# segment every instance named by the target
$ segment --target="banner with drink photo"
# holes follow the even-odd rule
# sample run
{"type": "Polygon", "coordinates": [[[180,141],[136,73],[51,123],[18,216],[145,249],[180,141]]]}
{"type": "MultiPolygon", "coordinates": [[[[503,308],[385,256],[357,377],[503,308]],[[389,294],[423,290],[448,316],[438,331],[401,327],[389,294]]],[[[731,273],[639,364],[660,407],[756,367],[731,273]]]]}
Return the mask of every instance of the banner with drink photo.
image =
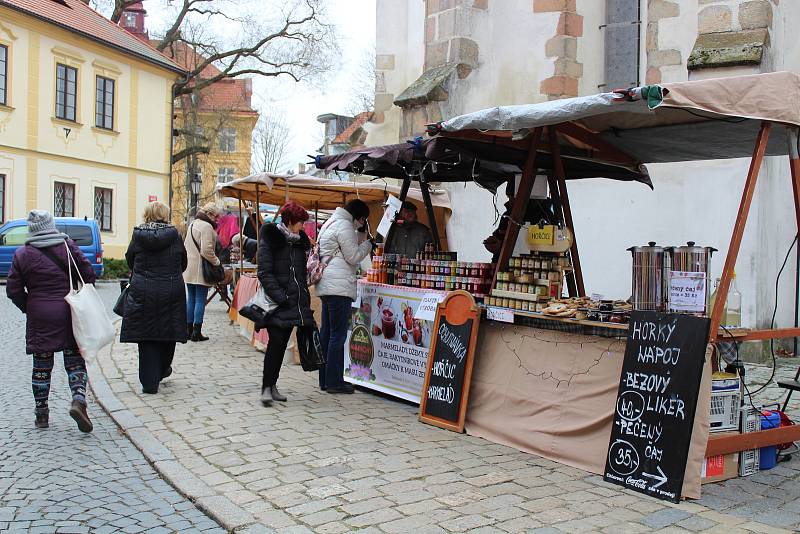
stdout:
{"type": "Polygon", "coordinates": [[[431,294],[430,290],[385,285],[359,281],[358,290],[359,296],[352,311],[351,325],[345,345],[344,377],[347,382],[379,391],[414,402],[419,403],[427,364],[428,353],[432,336],[433,321],[415,318],[419,306],[425,296],[431,294]]]}

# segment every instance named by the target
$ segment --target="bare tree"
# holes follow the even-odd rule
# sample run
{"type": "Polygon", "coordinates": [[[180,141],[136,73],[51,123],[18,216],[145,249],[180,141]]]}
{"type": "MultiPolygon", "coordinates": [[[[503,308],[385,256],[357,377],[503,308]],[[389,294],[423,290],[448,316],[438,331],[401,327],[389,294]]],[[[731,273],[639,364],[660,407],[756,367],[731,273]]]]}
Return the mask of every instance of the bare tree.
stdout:
{"type": "Polygon", "coordinates": [[[350,115],[355,116],[361,113],[374,111],[374,105],[376,89],[376,76],[375,47],[373,43],[372,47],[367,47],[357,62],[349,79],[351,90],[350,97],[347,106],[347,111],[350,115]]]}
{"type": "Polygon", "coordinates": [[[262,109],[259,120],[253,132],[252,161],[252,172],[279,172],[286,164],[287,151],[290,141],[290,129],[283,113],[274,109],[262,109]]]}

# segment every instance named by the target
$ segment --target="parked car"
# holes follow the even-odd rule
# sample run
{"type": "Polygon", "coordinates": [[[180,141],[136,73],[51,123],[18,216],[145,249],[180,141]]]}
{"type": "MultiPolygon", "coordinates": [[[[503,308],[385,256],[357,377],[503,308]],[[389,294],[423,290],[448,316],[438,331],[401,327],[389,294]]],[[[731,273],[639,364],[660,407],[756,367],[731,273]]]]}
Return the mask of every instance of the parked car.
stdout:
{"type": "MultiPolygon", "coordinates": [[[[92,265],[98,278],[102,276],[104,268],[103,263],[103,253],[100,230],[98,224],[94,219],[80,218],[65,218],[55,217],[56,228],[60,231],[67,234],[78,246],[92,265]]],[[[7,222],[0,227],[0,277],[7,277],[16,251],[19,247],[24,245],[28,237],[27,223],[25,219],[15,219],[7,222]]]]}

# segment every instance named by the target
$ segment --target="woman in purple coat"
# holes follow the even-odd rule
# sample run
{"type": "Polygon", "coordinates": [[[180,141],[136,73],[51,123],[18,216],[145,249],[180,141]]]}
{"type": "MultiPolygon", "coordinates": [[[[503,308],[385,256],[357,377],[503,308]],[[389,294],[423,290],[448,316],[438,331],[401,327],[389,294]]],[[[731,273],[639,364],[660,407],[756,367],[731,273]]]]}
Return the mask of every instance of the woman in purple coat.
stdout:
{"type": "MultiPolygon", "coordinates": [[[[69,237],[56,229],[53,218],[49,212],[41,210],[32,210],[27,219],[29,235],[26,245],[18,249],[13,259],[7,282],[6,294],[20,310],[27,315],[26,332],[26,353],[33,355],[32,387],[35,402],[36,428],[49,428],[49,412],[48,399],[55,352],[63,352],[65,366],[73,399],[69,413],[82,432],[92,432],[93,426],[87,414],[86,398],[87,370],[72,332],[71,311],[64,298],[70,292],[67,246],[76,262],[85,283],[94,283],[95,275],[90,263],[86,259],[81,251],[69,237]]],[[[78,279],[73,269],[73,278],[78,279]]]]}

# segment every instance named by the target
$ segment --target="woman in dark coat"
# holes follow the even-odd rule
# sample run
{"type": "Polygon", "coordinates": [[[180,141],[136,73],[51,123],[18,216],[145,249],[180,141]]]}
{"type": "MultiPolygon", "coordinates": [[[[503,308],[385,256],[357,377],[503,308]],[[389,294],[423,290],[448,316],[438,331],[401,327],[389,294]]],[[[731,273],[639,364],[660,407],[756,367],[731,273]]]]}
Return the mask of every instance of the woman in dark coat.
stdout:
{"type": "Polygon", "coordinates": [[[273,400],[283,402],[287,400],[278,390],[276,386],[284,354],[294,327],[302,328],[313,324],[313,313],[310,307],[310,294],[307,287],[306,263],[308,253],[311,247],[309,238],[302,230],[303,223],[308,220],[309,216],[305,209],[292,200],[280,209],[282,222],[265,224],[261,229],[258,257],[258,278],[267,295],[279,306],[269,317],[266,325],[269,337],[264,361],[261,402],[268,406],[273,400]]]}
{"type": "MultiPolygon", "coordinates": [[[[26,327],[26,352],[33,355],[32,388],[35,402],[36,428],[49,428],[49,408],[48,399],[55,352],[63,352],[65,366],[73,399],[69,413],[82,432],[91,432],[93,427],[87,413],[86,394],[87,375],[86,366],[73,335],[70,307],[63,298],[70,292],[70,286],[67,247],[75,261],[81,276],[86,284],[95,283],[95,274],[91,265],[77,246],[66,234],[57,231],[51,213],[41,210],[32,210],[27,218],[29,237],[25,246],[18,249],[13,259],[7,282],[6,291],[8,298],[27,316],[26,327]]],[[[73,264],[72,271],[75,282],[79,281],[73,264]]]]}
{"type": "Polygon", "coordinates": [[[187,256],[183,241],[176,228],[169,223],[169,207],[162,202],[154,201],[145,208],[143,224],[134,228],[132,238],[125,256],[132,276],[125,304],[120,339],[124,343],[139,343],[139,377],[143,393],[155,394],[162,379],[171,375],[176,342],[186,343],[188,336],[186,321],[186,299],[184,283],[182,274],[187,264],[187,256]]]}

